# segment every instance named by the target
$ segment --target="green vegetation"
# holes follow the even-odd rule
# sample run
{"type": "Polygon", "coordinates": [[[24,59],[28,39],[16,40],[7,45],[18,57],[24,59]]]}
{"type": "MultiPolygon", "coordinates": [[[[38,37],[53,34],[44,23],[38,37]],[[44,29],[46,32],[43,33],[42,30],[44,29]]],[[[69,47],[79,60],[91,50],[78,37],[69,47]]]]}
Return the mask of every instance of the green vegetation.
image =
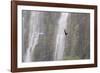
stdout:
{"type": "Polygon", "coordinates": [[[63,60],[76,60],[81,59],[77,56],[67,56],[63,58],[65,59],[63,60]]]}

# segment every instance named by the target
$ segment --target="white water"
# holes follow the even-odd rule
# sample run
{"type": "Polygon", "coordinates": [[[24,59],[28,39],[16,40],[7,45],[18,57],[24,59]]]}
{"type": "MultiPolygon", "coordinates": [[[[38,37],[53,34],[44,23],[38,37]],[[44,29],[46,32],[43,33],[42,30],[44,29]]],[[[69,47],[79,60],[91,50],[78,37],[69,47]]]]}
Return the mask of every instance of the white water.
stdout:
{"type": "MultiPolygon", "coordinates": [[[[40,20],[41,20],[40,17],[41,13],[35,12],[31,12],[31,14],[29,26],[30,26],[29,29],[29,37],[28,42],[29,40],[28,45],[28,47],[24,56],[24,62],[29,62],[33,60],[34,60],[34,56],[33,55],[35,51],[34,51],[36,46],[38,43],[39,39],[39,35],[43,35],[44,34],[40,32],[40,27],[39,27],[41,23],[40,20]]],[[[66,35],[65,37],[64,29],[66,29],[67,23],[68,13],[61,13],[61,15],[59,19],[57,25],[58,23],[57,32],[54,34],[56,34],[56,38],[55,42],[56,40],[55,47],[54,56],[54,60],[62,60],[63,58],[64,51],[65,45],[65,41],[66,35]]]]}
{"type": "Polygon", "coordinates": [[[36,46],[38,43],[39,35],[42,33],[39,33],[39,26],[38,28],[39,24],[38,21],[39,23],[39,14],[41,13],[36,12],[38,13],[31,12],[30,23],[30,27],[29,38],[29,42],[28,47],[26,52],[24,61],[27,62],[33,61],[31,60],[34,59],[34,56],[32,56],[34,52],[34,50],[36,46]]]}
{"type": "Polygon", "coordinates": [[[68,13],[61,13],[61,15],[58,21],[58,28],[56,29],[58,29],[56,33],[57,34],[56,37],[56,42],[54,56],[54,60],[63,60],[64,51],[65,45],[65,39],[66,37],[64,31],[65,30],[67,25],[68,13]]]}

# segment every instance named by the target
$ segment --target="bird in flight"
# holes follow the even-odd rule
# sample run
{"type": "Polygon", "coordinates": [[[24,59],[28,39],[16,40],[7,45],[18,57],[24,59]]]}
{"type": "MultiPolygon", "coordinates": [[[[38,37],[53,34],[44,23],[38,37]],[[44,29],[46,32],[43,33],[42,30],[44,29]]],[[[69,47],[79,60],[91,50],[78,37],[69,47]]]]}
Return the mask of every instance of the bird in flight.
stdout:
{"type": "Polygon", "coordinates": [[[65,35],[67,36],[69,34],[64,30],[65,35]]]}

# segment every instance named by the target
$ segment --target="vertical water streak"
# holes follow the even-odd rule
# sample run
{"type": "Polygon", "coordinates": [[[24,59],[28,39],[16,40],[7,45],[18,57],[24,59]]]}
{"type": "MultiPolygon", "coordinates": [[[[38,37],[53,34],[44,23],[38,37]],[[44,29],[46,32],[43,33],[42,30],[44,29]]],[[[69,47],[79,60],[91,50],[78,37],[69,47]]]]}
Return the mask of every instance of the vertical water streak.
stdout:
{"type": "Polygon", "coordinates": [[[65,39],[66,37],[64,31],[66,29],[67,25],[68,13],[61,13],[61,15],[58,21],[58,26],[56,34],[56,42],[54,56],[54,60],[63,60],[64,51],[65,45],[65,39]]]}
{"type": "Polygon", "coordinates": [[[38,24],[39,20],[39,14],[41,13],[37,12],[31,12],[30,23],[29,24],[30,28],[28,29],[30,29],[29,36],[29,43],[25,56],[25,60],[23,61],[28,62],[32,61],[33,58],[34,60],[33,52],[34,54],[34,50],[37,44],[38,44],[39,34],[39,22],[38,24]]]}

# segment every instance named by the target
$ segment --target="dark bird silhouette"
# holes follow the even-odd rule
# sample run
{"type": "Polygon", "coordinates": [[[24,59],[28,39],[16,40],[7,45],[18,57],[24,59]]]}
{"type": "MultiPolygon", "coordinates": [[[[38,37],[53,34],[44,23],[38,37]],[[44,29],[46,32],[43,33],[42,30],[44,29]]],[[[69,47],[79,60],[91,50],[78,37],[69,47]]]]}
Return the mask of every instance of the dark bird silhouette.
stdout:
{"type": "Polygon", "coordinates": [[[65,29],[64,32],[67,37],[68,33],[66,33],[65,29]]]}

